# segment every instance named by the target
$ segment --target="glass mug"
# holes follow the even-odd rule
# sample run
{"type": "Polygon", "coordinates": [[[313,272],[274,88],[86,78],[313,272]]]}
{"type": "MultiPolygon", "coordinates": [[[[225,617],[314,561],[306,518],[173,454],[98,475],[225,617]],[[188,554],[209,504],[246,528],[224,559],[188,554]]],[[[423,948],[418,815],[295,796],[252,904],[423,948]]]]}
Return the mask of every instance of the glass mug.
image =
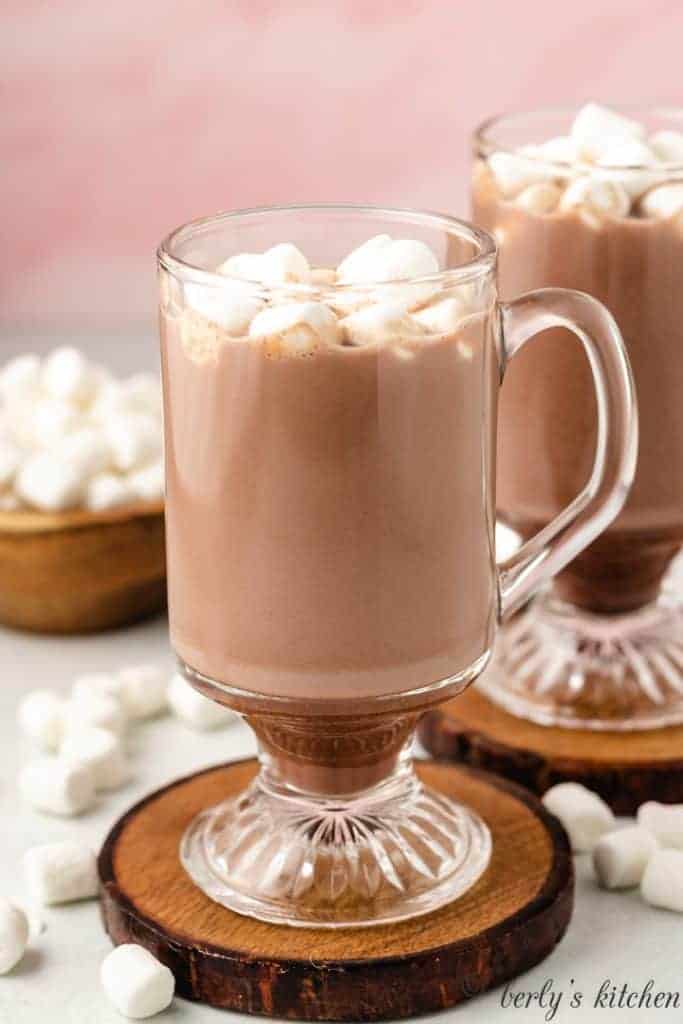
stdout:
{"type": "MultiPolygon", "coordinates": [[[[583,207],[537,209],[502,194],[491,171],[491,158],[516,159],[533,181],[542,176],[558,196],[578,172],[575,166],[551,160],[532,144],[568,134],[573,111],[539,111],[495,118],[480,127],[474,138],[473,217],[498,243],[500,288],[504,299],[531,288],[557,286],[581,289],[607,304],[623,336],[636,383],[640,426],[639,460],[633,487],[622,513],[602,535],[554,581],[553,587],[501,634],[494,667],[479,684],[489,696],[512,712],[545,724],[611,730],[660,727],[683,721],[683,606],[679,597],[661,582],[683,542],[683,290],[680,285],[683,244],[682,217],[646,217],[638,210],[600,215],[583,207]]],[[[524,538],[530,536],[578,490],[589,471],[595,440],[595,422],[590,373],[581,350],[565,330],[552,330],[512,368],[501,402],[498,489],[498,515],[524,538]]],[[[654,171],[652,165],[597,169],[634,195],[663,182],[683,180],[683,166],[668,164],[654,171]]],[[[624,110],[651,131],[683,127],[683,110],[624,110]]]]}
{"type": "Polygon", "coordinates": [[[188,826],[180,853],[185,869],[210,898],[244,915],[295,925],[352,926],[391,922],[427,912],[463,894],[487,868],[491,841],[485,824],[465,806],[424,786],[413,769],[409,746],[421,712],[459,693],[482,672],[489,659],[497,625],[603,530],[620,510],[633,475],[637,439],[632,382],[620,335],[609,313],[589,296],[558,290],[531,293],[505,305],[496,300],[496,247],[490,235],[454,218],[413,211],[326,205],[251,210],[219,215],[176,229],[159,248],[167,490],[166,516],[171,640],[183,673],[199,691],[243,715],[258,738],[260,771],[246,792],[204,812],[188,826]],[[498,391],[506,365],[534,334],[554,324],[568,326],[581,339],[595,378],[598,430],[594,469],[586,489],[511,558],[497,566],[494,559],[495,452],[498,391]],[[367,238],[383,234],[424,241],[438,258],[439,272],[398,282],[339,284],[329,269],[367,238]],[[252,338],[248,320],[272,305],[313,302],[318,316],[339,333],[347,316],[378,303],[392,304],[391,327],[356,344],[325,341],[309,328],[252,338]],[[295,243],[317,268],[306,282],[236,282],[215,269],[233,254],[262,252],[285,240],[295,243]],[[411,313],[448,299],[464,314],[446,330],[425,329],[411,313]]]}

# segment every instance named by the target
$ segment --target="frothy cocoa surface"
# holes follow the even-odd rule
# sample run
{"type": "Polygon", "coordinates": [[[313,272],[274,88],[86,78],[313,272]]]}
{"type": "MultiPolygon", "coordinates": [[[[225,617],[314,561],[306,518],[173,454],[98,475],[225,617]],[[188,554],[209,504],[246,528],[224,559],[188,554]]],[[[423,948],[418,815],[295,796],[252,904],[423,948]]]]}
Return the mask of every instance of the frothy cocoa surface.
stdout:
{"type": "MultiPolygon", "coordinates": [[[[599,218],[579,208],[539,215],[501,198],[486,164],[477,164],[473,192],[473,220],[493,234],[499,247],[499,282],[503,299],[537,288],[556,285],[591,293],[610,309],[622,332],[634,372],[640,416],[639,458],[634,487],[620,516],[599,540],[556,583],[562,593],[583,606],[602,611],[618,611],[638,606],[657,595],[661,577],[683,539],[683,291],[680,268],[683,264],[683,219],[599,218]]],[[[590,372],[578,341],[565,331],[553,329],[527,347],[510,365],[501,391],[498,473],[498,509],[504,520],[527,536],[536,531],[573,498],[588,479],[595,448],[595,404],[590,372]]]]}
{"type": "Polygon", "coordinates": [[[167,475],[167,534],[170,620],[173,646],[184,661],[210,678],[259,693],[299,697],[344,699],[411,690],[464,671],[490,647],[496,605],[493,555],[496,351],[486,314],[473,315],[451,336],[362,347],[324,346],[304,355],[287,355],[248,339],[235,340],[196,314],[162,319],[167,475]]]}

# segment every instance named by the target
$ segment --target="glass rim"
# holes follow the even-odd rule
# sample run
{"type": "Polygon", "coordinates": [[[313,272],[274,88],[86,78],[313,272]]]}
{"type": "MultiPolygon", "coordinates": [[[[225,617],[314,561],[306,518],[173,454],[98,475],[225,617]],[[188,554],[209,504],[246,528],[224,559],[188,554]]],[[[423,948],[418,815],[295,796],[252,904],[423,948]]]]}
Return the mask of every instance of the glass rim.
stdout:
{"type": "MultiPolygon", "coordinates": [[[[555,159],[539,154],[519,153],[519,145],[500,144],[494,134],[494,130],[503,125],[527,118],[562,116],[570,118],[575,115],[581,107],[575,106],[553,106],[511,110],[493,115],[478,123],[471,136],[475,145],[486,157],[495,152],[500,152],[527,160],[532,164],[536,162],[565,169],[576,167],[578,162],[555,159]]],[[[657,116],[680,123],[680,130],[683,131],[683,107],[664,105],[631,104],[607,104],[609,109],[626,116],[657,116]]],[[[683,171],[683,162],[660,163],[652,165],[643,163],[627,165],[599,164],[600,171],[683,171]]],[[[586,164],[591,167],[599,165],[586,164]]]]}
{"type": "Polygon", "coordinates": [[[387,207],[379,205],[350,203],[295,203],[253,207],[223,211],[186,222],[167,234],[157,248],[157,259],[160,266],[169,273],[201,283],[219,286],[227,281],[238,281],[262,292],[289,290],[320,294],[340,294],[367,290],[374,292],[393,288],[398,284],[432,284],[439,285],[460,283],[494,270],[498,247],[491,234],[471,223],[448,214],[408,207],[387,207]],[[327,212],[369,215],[405,223],[418,222],[423,226],[438,228],[465,238],[475,246],[475,254],[455,267],[443,269],[431,274],[378,282],[314,284],[299,282],[280,282],[273,284],[235,277],[207,269],[181,257],[173,251],[180,243],[214,226],[241,219],[262,217],[271,214],[283,214],[297,212],[323,213],[327,212]]]}

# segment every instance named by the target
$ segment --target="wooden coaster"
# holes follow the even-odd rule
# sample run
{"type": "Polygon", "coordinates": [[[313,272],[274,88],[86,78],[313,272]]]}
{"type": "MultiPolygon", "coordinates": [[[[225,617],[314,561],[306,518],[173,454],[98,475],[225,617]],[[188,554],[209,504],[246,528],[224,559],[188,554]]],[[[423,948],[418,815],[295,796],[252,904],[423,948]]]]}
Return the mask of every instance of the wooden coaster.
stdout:
{"type": "Polygon", "coordinates": [[[604,732],[541,726],[510,714],[484,697],[473,686],[437,711],[429,713],[419,724],[420,740],[434,756],[477,766],[504,776],[539,794],[558,782],[578,781],[601,795],[616,813],[631,815],[643,801],[683,802],[683,726],[646,731],[622,732],[604,732]]]}
{"type": "Polygon", "coordinates": [[[262,923],[237,914],[210,901],[191,881],[179,863],[178,849],[181,836],[191,819],[201,810],[244,788],[257,770],[252,759],[210,769],[171,784],[132,808],[113,828],[100,853],[101,903],[105,927],[115,944],[132,941],[145,946],[172,969],[180,996],[236,1011],[307,1020],[375,1020],[410,1016],[449,1007],[523,972],[548,955],[567,929],[573,906],[573,867],[565,833],[534,797],[510,783],[464,767],[425,762],[416,769],[424,782],[467,803],[485,819],[493,835],[492,863],[477,884],[459,900],[429,915],[398,924],[364,929],[301,929],[262,923]]]}

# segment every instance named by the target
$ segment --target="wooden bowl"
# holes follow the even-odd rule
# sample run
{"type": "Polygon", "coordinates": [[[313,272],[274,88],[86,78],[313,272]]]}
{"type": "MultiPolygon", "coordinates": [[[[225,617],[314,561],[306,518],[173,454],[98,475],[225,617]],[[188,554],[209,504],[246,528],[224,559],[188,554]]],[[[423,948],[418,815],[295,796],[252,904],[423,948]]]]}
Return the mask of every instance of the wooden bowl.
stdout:
{"type": "Polygon", "coordinates": [[[56,514],[30,511],[0,512],[0,622],[21,629],[50,633],[88,633],[126,625],[161,611],[166,603],[165,545],[163,502],[154,502],[119,508],[105,512],[76,511],[56,514]]]}

